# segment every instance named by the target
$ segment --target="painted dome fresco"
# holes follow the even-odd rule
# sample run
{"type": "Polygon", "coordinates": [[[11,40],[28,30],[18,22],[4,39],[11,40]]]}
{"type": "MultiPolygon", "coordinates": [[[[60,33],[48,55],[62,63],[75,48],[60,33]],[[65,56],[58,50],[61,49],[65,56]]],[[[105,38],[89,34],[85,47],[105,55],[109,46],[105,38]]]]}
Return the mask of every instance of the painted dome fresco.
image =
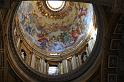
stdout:
{"type": "Polygon", "coordinates": [[[85,41],[88,37],[88,36],[92,34],[92,32],[95,32],[93,38],[97,33],[95,23],[95,13],[93,12],[93,8],[92,4],[82,3],[65,1],[61,1],[57,3],[55,3],[56,1],[51,2],[49,1],[25,1],[21,3],[17,12],[16,19],[17,19],[19,23],[19,27],[21,30],[24,36],[24,37],[29,44],[33,44],[30,46],[38,48],[38,50],[45,53],[45,54],[56,53],[63,53],[74,49],[78,47],[79,45],[84,43],[84,39],[85,41]]]}
{"type": "MultiPolygon", "coordinates": [[[[27,69],[31,70],[31,73],[35,71],[39,72],[37,75],[40,73],[40,77],[43,73],[43,77],[47,78],[47,75],[54,76],[58,75],[67,75],[75,73],[74,69],[75,70],[79,70],[76,68],[80,68],[82,71],[82,68],[86,68],[88,64],[95,56],[94,52],[97,53],[93,50],[96,48],[98,40],[97,37],[97,33],[99,36],[99,30],[97,27],[98,18],[96,16],[93,5],[90,3],[77,2],[69,1],[63,1],[42,0],[38,1],[21,1],[19,6],[14,15],[12,31],[14,46],[17,52],[19,59],[23,61],[21,62],[27,66],[25,69],[27,69]],[[33,71],[32,70],[33,67],[33,71]]],[[[52,79],[55,80],[53,76],[52,79]]],[[[79,71],[79,73],[83,73],[81,72],[79,71]]],[[[65,78],[65,76],[61,77],[65,78]]]]}

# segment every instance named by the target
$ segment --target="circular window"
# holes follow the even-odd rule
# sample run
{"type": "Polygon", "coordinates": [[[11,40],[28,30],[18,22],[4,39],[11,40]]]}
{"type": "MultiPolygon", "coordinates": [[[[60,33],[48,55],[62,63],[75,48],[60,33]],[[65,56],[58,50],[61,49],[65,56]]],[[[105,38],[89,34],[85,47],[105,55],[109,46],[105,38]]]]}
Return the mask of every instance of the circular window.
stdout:
{"type": "Polygon", "coordinates": [[[57,0],[59,1],[53,1],[50,0],[46,1],[46,4],[49,9],[53,11],[57,11],[61,10],[64,6],[65,5],[65,1],[61,1],[57,0]]]}

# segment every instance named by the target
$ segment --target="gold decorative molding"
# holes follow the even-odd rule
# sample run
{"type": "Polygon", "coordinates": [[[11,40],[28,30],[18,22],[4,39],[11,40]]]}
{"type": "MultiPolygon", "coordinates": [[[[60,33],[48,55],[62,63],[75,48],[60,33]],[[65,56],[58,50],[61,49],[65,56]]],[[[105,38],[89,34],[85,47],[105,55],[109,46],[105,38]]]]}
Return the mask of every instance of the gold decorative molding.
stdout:
{"type": "Polygon", "coordinates": [[[48,8],[45,2],[46,1],[38,1],[37,4],[38,8],[40,11],[40,12],[42,15],[52,19],[61,19],[66,16],[67,16],[70,11],[71,9],[72,11],[72,7],[74,4],[73,3],[68,1],[69,2],[65,2],[65,5],[63,9],[59,11],[53,11],[48,8]]]}

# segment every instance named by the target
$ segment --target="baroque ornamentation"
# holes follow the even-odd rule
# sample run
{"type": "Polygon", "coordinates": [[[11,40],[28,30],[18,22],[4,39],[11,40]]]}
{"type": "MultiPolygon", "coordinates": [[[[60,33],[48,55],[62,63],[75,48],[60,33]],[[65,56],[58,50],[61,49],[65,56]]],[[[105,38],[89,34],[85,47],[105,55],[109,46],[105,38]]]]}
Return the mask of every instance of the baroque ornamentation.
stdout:
{"type": "Polygon", "coordinates": [[[67,3],[66,1],[62,9],[58,11],[53,11],[49,9],[46,3],[46,1],[38,1],[37,4],[38,8],[40,11],[40,12],[42,15],[52,19],[62,19],[69,14],[72,9],[72,7],[74,4],[73,3],[68,1],[67,3]]]}

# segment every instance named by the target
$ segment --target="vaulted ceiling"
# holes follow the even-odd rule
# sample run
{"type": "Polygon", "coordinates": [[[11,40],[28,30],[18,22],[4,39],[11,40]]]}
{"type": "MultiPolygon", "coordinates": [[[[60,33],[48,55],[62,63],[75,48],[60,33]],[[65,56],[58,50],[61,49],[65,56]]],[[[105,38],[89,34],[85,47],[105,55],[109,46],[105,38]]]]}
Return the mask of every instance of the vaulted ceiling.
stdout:
{"type": "MultiPolygon", "coordinates": [[[[123,67],[124,59],[123,53],[124,47],[124,41],[123,37],[124,37],[123,31],[124,23],[124,17],[123,12],[124,14],[123,8],[124,8],[123,4],[123,0],[113,0],[115,1],[107,0],[95,0],[93,3],[98,6],[102,9],[104,10],[104,12],[100,11],[103,13],[104,19],[102,20],[106,21],[103,23],[105,24],[104,29],[105,29],[104,32],[105,33],[103,39],[102,49],[100,53],[102,53],[103,54],[102,59],[98,62],[100,62],[100,64],[97,69],[96,67],[95,69],[91,76],[86,76],[89,78],[85,79],[86,82],[122,82],[124,81],[123,76],[124,78],[124,71],[123,67]]],[[[17,74],[19,73],[15,73],[9,64],[8,57],[8,53],[6,41],[5,37],[7,36],[6,31],[5,33],[6,28],[3,28],[5,27],[7,23],[5,22],[10,18],[6,17],[8,16],[8,12],[10,12],[8,7],[9,6],[4,4],[0,10],[0,28],[1,26],[0,31],[1,35],[0,36],[1,40],[0,38],[0,82],[7,81],[18,82],[16,81],[23,82],[17,74]]],[[[80,80],[84,80],[83,77],[83,76],[78,78],[74,81],[79,82],[83,82],[80,80]]],[[[13,1],[12,1],[11,6],[12,8],[15,2],[13,1]]],[[[32,77],[34,77],[33,74],[32,77]]],[[[1,3],[0,5],[1,7],[1,3]]],[[[91,73],[90,71],[89,73],[91,73]]],[[[6,4],[6,1],[5,2],[6,4]]]]}

